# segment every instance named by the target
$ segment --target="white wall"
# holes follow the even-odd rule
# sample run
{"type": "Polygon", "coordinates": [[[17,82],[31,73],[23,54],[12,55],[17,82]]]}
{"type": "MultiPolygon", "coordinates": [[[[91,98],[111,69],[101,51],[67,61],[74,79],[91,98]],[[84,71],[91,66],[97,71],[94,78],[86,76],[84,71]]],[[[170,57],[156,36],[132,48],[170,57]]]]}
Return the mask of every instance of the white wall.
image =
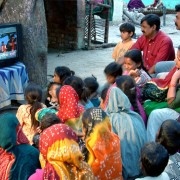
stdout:
{"type": "Polygon", "coordinates": [[[112,23],[115,24],[120,24],[122,21],[123,7],[123,0],[114,0],[114,8],[113,19],[112,23]]]}

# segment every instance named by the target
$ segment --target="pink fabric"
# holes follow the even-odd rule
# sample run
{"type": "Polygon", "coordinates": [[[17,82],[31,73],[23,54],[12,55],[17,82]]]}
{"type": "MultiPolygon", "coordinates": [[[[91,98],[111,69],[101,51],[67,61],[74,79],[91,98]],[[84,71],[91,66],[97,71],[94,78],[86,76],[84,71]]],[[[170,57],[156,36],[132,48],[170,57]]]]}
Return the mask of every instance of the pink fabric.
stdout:
{"type": "Polygon", "coordinates": [[[174,60],[175,58],[175,54],[173,44],[171,39],[166,34],[161,31],[159,31],[154,38],[150,39],[151,40],[147,39],[143,34],[140,38],[139,37],[135,44],[130,48],[133,49],[138,49],[142,51],[143,51],[144,67],[148,70],[159,61],[174,60]]]}
{"type": "Polygon", "coordinates": [[[43,180],[43,170],[41,169],[36,169],[36,172],[27,179],[29,180],[43,180]]]}

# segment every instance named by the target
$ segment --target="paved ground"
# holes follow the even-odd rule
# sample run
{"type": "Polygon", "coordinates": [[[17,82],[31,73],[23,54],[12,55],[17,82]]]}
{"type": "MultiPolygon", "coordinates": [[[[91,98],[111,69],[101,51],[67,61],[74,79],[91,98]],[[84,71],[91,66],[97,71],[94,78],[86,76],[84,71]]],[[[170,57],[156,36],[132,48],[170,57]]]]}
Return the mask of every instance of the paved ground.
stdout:
{"type": "MultiPolygon", "coordinates": [[[[84,78],[92,75],[96,76],[98,81],[100,85],[104,84],[106,80],[103,71],[106,65],[113,61],[111,57],[112,51],[113,51],[113,47],[109,48],[101,48],[94,50],[80,50],[62,54],[62,53],[56,50],[50,50],[48,53],[48,71],[47,75],[51,75],[53,75],[55,67],[58,66],[68,66],[71,70],[75,71],[76,75],[81,77],[84,78]]],[[[164,32],[166,32],[172,39],[174,44],[175,50],[180,44],[179,40],[180,38],[180,31],[177,31],[175,27],[173,19],[175,18],[175,15],[167,15],[166,20],[166,26],[161,28],[164,32]]],[[[120,39],[119,26],[117,25],[112,25],[110,26],[109,37],[109,43],[116,43],[121,40],[120,39]]],[[[141,35],[141,31],[139,27],[136,27],[136,35],[139,36],[141,35]]],[[[51,78],[48,77],[49,81],[51,78]]],[[[15,110],[12,111],[15,112],[15,110]]]]}

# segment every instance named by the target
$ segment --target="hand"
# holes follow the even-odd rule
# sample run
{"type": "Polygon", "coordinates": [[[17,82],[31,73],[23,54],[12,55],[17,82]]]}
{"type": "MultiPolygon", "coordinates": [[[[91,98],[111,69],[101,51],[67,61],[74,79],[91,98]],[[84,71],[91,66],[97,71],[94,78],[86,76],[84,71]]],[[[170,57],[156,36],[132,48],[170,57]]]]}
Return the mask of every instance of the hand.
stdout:
{"type": "Polygon", "coordinates": [[[130,76],[136,77],[140,76],[139,70],[137,69],[133,70],[130,70],[129,73],[130,76]]]}

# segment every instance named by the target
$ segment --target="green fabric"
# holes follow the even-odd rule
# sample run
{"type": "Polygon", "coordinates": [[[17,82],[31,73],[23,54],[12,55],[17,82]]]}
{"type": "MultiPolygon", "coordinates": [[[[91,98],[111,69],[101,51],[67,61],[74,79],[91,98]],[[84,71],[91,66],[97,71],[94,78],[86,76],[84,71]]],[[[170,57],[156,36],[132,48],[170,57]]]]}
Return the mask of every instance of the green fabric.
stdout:
{"type": "MultiPolygon", "coordinates": [[[[152,111],[156,109],[168,108],[166,107],[168,107],[168,103],[166,102],[157,102],[149,100],[146,100],[143,105],[145,111],[148,117],[152,111]]],[[[180,107],[173,109],[176,110],[178,112],[180,112],[180,107]]]]}
{"type": "Polygon", "coordinates": [[[180,109],[180,87],[178,87],[176,93],[176,98],[169,104],[168,105],[169,108],[176,109],[176,108],[180,109]]]}
{"type": "MultiPolygon", "coordinates": [[[[95,8],[93,10],[93,15],[97,15],[103,19],[106,19],[108,11],[107,10],[109,9],[99,6],[95,6],[95,8]]],[[[111,5],[109,19],[111,22],[113,18],[114,6],[114,1],[112,0],[110,0],[110,5],[111,5]]],[[[88,16],[89,12],[89,5],[90,4],[86,3],[86,13],[88,16]]],[[[104,0],[103,4],[109,5],[108,0],[104,0]]],[[[86,1],[87,3],[87,0],[86,1]]],[[[95,1],[96,3],[96,0],[95,1]]]]}
{"type": "Polygon", "coordinates": [[[24,144],[16,145],[17,137],[16,133],[16,129],[19,124],[19,123],[15,115],[10,113],[8,113],[0,115],[0,130],[1,128],[0,137],[0,145],[2,148],[15,156],[15,161],[10,169],[9,180],[27,180],[29,176],[33,174],[34,173],[36,169],[40,167],[39,160],[39,151],[35,148],[27,144],[24,144]]]}
{"type": "Polygon", "coordinates": [[[58,111],[54,109],[48,108],[42,108],[41,110],[37,112],[37,119],[40,123],[45,114],[50,113],[54,113],[55,115],[58,111]]]}

